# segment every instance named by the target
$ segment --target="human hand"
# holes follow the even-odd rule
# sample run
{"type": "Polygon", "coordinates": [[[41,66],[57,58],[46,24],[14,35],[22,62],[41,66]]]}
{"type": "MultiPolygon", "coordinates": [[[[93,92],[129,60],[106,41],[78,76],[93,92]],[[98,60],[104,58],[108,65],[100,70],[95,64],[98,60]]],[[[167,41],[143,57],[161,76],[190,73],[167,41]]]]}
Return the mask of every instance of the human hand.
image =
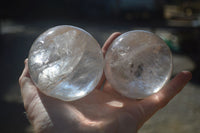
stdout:
{"type": "MultiPolygon", "coordinates": [[[[19,79],[20,86],[21,88],[21,92],[26,112],[29,120],[33,126],[36,132],[41,133],[108,133],[136,133],[143,124],[157,111],[162,108],[177,94],[178,94],[191,78],[192,77],[191,73],[185,71],[181,72],[157,93],[146,98],[142,100],[136,100],[127,98],[121,95],[113,89],[109,83],[105,80],[105,76],[103,75],[101,80],[95,89],[88,95],[81,99],[75,101],[67,102],[52,98],[45,95],[39,91],[37,87],[33,84],[28,71],[28,64],[26,58],[25,63],[25,67],[22,74],[19,79]],[[100,89],[103,83],[104,80],[105,82],[102,91],[100,89]]],[[[106,51],[114,39],[120,35],[118,32],[111,35],[104,45],[102,49],[103,54],[105,55],[106,51]]]]}

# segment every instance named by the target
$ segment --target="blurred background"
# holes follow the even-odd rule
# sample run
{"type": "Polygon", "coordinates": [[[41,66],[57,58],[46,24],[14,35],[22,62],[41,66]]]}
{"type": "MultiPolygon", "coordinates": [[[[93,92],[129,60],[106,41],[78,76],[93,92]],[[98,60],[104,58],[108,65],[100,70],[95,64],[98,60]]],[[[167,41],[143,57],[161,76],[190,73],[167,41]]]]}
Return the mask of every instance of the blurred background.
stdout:
{"type": "Polygon", "coordinates": [[[145,124],[139,131],[139,133],[200,133],[200,60],[200,0],[112,0],[40,0],[7,0],[0,3],[0,45],[1,43],[0,56],[1,65],[0,74],[1,72],[0,103],[1,108],[0,115],[0,133],[33,133],[32,129],[26,117],[20,93],[20,89],[18,83],[18,79],[24,67],[24,59],[28,56],[28,52],[35,38],[49,28],[59,25],[72,25],[80,27],[91,33],[102,46],[105,41],[113,32],[117,31],[124,32],[137,29],[150,31],[160,36],[167,44],[173,53],[174,68],[172,77],[182,70],[190,70],[193,74],[193,79],[184,89],[181,93],[170,102],[167,107],[161,110],[148,121],[145,124]]]}

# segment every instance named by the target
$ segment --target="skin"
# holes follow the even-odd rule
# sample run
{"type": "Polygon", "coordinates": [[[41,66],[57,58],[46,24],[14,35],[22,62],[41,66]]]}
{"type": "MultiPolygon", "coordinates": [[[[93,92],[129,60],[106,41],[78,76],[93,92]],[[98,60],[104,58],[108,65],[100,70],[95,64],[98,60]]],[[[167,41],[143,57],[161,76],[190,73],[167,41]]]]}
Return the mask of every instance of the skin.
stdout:
{"type": "MultiPolygon", "coordinates": [[[[136,133],[147,120],[156,112],[160,109],[167,105],[167,104],[173,97],[179,93],[192,77],[191,73],[186,71],[181,72],[178,74],[166,85],[157,93],[146,98],[142,100],[129,99],[123,96],[116,92],[106,80],[104,74],[101,80],[95,89],[88,95],[80,99],[75,101],[67,102],[52,98],[45,95],[38,90],[31,80],[28,69],[28,58],[25,61],[25,67],[22,74],[19,79],[19,83],[21,88],[21,92],[25,108],[29,121],[33,125],[35,132],[42,133],[123,133],[136,133]],[[100,89],[102,85],[103,85],[103,90],[100,89]],[[102,83],[105,81],[104,85],[102,83]]],[[[115,38],[119,36],[122,33],[116,32],[111,35],[105,43],[102,49],[104,56],[109,46],[115,38]]]]}

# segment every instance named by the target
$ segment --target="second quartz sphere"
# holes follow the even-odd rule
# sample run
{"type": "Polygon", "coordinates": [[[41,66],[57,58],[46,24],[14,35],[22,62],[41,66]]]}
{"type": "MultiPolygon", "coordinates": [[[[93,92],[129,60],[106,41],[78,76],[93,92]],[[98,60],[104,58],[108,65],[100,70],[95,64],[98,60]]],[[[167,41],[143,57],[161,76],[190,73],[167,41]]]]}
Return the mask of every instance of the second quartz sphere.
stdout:
{"type": "Polygon", "coordinates": [[[160,90],[170,77],[172,69],[172,56],[170,50],[163,40],[157,36],[150,32],[138,30],[134,31],[131,31],[123,34],[114,40],[114,41],[110,46],[106,54],[105,60],[106,60],[105,70],[105,74],[107,79],[114,89],[116,89],[120,93],[126,97],[139,99],[144,98],[155,93],[160,90]]]}
{"type": "Polygon", "coordinates": [[[30,50],[28,60],[29,69],[30,75],[32,79],[35,84],[39,89],[41,91],[47,95],[53,97],[66,101],[70,101],[78,99],[83,97],[93,90],[96,86],[101,78],[103,72],[104,62],[103,55],[100,47],[97,41],[87,32],[82,29],[72,26],[64,25],[62,26],[58,26],[50,29],[45,32],[38,37],[33,44],[30,50]]]}

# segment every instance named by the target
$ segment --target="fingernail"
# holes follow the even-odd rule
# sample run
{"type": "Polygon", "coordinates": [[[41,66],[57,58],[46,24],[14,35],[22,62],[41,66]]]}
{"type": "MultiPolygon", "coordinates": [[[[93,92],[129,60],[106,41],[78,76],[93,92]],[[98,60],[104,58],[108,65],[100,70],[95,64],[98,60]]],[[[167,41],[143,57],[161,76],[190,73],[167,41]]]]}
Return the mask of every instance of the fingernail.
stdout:
{"type": "Polygon", "coordinates": [[[25,66],[28,60],[28,58],[26,58],[24,62],[25,66]]]}
{"type": "Polygon", "coordinates": [[[182,71],[182,72],[184,75],[185,80],[189,80],[188,81],[192,79],[192,73],[188,71],[182,71]]]}

